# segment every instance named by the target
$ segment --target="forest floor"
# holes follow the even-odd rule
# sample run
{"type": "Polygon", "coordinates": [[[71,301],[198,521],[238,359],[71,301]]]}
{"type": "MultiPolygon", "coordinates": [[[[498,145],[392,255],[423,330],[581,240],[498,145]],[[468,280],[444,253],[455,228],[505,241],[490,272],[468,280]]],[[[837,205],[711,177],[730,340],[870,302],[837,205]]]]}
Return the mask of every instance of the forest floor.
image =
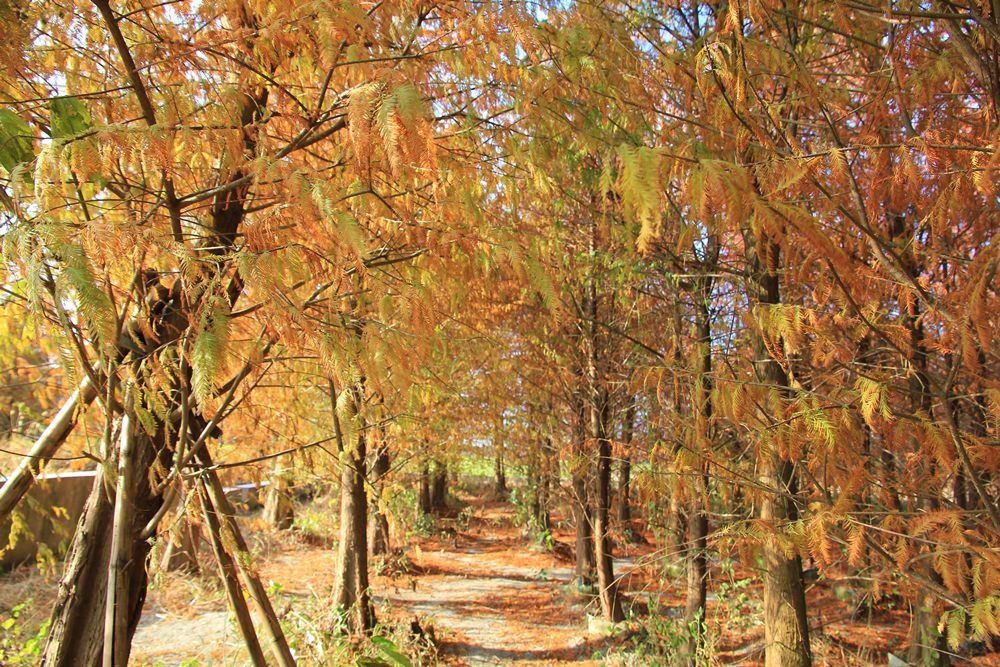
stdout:
{"type": "MultiPolygon", "coordinates": [[[[470,503],[459,515],[437,521],[432,533],[409,538],[406,547],[387,562],[373,562],[372,587],[380,622],[378,631],[414,656],[416,665],[670,665],[671,645],[678,641],[676,618],[684,604],[681,570],[668,551],[654,548],[650,534],[641,545],[617,537],[616,564],[631,620],[610,633],[588,625],[587,612],[595,612],[592,596],[583,596],[572,583],[571,530],[557,526],[549,550],[538,547],[516,527],[511,504],[467,499],[470,503]],[[413,642],[412,627],[433,640],[423,650],[413,642]],[[642,659],[655,651],[659,657],[642,659]]],[[[347,665],[352,643],[334,630],[334,615],[328,604],[335,562],[327,525],[324,538],[303,531],[277,532],[250,518],[244,524],[262,578],[267,584],[302,664],[347,665]]],[[[246,665],[241,639],[230,621],[221,587],[206,555],[203,576],[168,573],[156,577],[134,643],[131,664],[147,666],[246,665]]],[[[889,651],[900,653],[907,634],[905,610],[885,606],[868,618],[854,618],[845,580],[812,582],[808,591],[816,665],[886,665],[889,651]]],[[[713,566],[707,644],[713,663],[750,666],[761,663],[760,588],[752,573],[726,559],[713,566]]],[[[54,598],[56,578],[27,567],[0,578],[0,612],[31,598],[14,629],[27,639],[45,616],[54,598]]],[[[956,662],[955,665],[1000,666],[997,654],[956,662]]],[[[318,508],[317,517],[330,509],[318,508]]]]}
{"type": "MultiPolygon", "coordinates": [[[[425,636],[431,637],[436,648],[424,661],[447,665],[522,665],[603,664],[602,656],[615,640],[602,633],[589,633],[586,618],[591,596],[580,595],[572,584],[572,561],[566,549],[548,551],[532,545],[512,523],[509,504],[490,504],[476,506],[466,520],[441,519],[434,534],[412,539],[407,550],[385,563],[373,563],[372,587],[376,608],[387,630],[411,627],[415,621],[425,636]]],[[[185,658],[203,665],[242,665],[244,658],[240,638],[226,618],[224,601],[215,592],[195,591],[190,577],[174,575],[153,589],[133,645],[134,665],[180,665],[185,658]]],[[[332,589],[335,553],[324,544],[308,540],[290,540],[282,545],[258,541],[257,550],[268,551],[258,562],[263,581],[270,582],[278,613],[293,624],[300,639],[311,644],[300,648],[333,665],[344,647],[328,641],[317,656],[327,610],[318,607],[332,589]]],[[[628,569],[635,556],[619,562],[619,569],[628,569]]]]}

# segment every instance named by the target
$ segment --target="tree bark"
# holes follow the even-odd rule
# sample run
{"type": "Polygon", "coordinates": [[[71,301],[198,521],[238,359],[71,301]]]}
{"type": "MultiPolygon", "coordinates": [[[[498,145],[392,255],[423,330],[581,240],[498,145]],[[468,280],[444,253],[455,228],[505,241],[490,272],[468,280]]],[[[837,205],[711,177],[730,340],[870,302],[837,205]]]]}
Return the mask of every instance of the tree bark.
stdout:
{"type": "Polygon", "coordinates": [[[631,445],[634,433],[635,409],[635,397],[630,394],[628,398],[628,405],[624,416],[623,432],[624,454],[619,464],[618,520],[627,529],[632,519],[631,502],[631,445]]]}
{"type": "MultiPolygon", "coordinates": [[[[341,447],[340,527],[332,603],[345,612],[348,625],[354,632],[368,634],[375,626],[375,616],[370,597],[369,585],[367,531],[367,496],[365,488],[366,438],[360,423],[361,390],[359,386],[349,388],[352,416],[355,424],[352,430],[354,441],[348,449],[334,406],[334,419],[338,442],[341,447]]],[[[336,403],[334,388],[331,380],[331,396],[335,407],[336,403]]]]}
{"type": "Polygon", "coordinates": [[[418,491],[417,507],[418,519],[420,515],[427,515],[432,513],[431,490],[431,480],[429,466],[426,462],[421,469],[419,478],[418,491]]]}
{"type": "Polygon", "coordinates": [[[448,482],[448,469],[447,465],[437,461],[434,467],[434,472],[431,479],[431,508],[433,512],[438,513],[447,508],[448,482]]]}
{"type": "MultiPolygon", "coordinates": [[[[51,618],[51,629],[43,650],[40,664],[46,667],[95,667],[101,664],[104,650],[104,615],[94,605],[107,599],[114,523],[114,498],[108,493],[115,488],[107,466],[102,466],[96,475],[94,485],[76,533],[51,618]]],[[[131,515],[121,529],[119,547],[117,576],[121,587],[115,594],[115,604],[122,607],[124,635],[121,639],[125,647],[123,657],[127,660],[132,637],[139,622],[148,584],[147,568],[151,545],[149,541],[138,538],[163,503],[162,494],[153,489],[147,471],[156,466],[170,466],[163,430],[153,439],[140,429],[135,438],[131,469],[133,474],[127,476],[128,496],[134,500],[131,515]]]]}
{"type": "Polygon", "coordinates": [[[535,520],[540,530],[551,531],[552,526],[551,515],[551,500],[553,480],[553,473],[557,471],[558,461],[553,464],[553,457],[556,453],[551,438],[547,436],[542,440],[541,463],[538,478],[535,503],[536,507],[534,515],[535,520]]]}
{"type": "Polygon", "coordinates": [[[185,510],[181,508],[169,530],[161,534],[163,539],[169,540],[160,562],[160,569],[167,571],[184,571],[196,574],[201,572],[201,566],[198,555],[199,546],[202,540],[200,527],[192,521],[185,510]]]}
{"type": "Polygon", "coordinates": [[[509,491],[506,479],[505,468],[502,451],[502,445],[498,442],[496,445],[496,449],[494,461],[494,468],[495,480],[494,495],[499,499],[506,498],[509,491]]]}
{"type": "MultiPolygon", "coordinates": [[[[898,304],[902,322],[909,335],[909,357],[903,360],[901,371],[907,376],[910,407],[915,414],[923,413],[930,419],[933,415],[933,398],[930,392],[929,361],[928,352],[924,347],[925,333],[923,326],[919,301],[914,299],[909,303],[902,301],[898,304]]],[[[910,640],[907,658],[911,664],[944,667],[950,664],[945,638],[937,629],[938,620],[933,608],[934,596],[923,585],[917,585],[917,598],[913,603],[910,640]]],[[[920,276],[920,266],[914,250],[919,245],[915,236],[915,222],[909,220],[904,213],[889,215],[889,237],[895,243],[902,243],[905,249],[901,255],[904,272],[915,281],[920,276]]],[[[916,497],[911,510],[917,513],[938,510],[940,504],[937,499],[916,497]]],[[[935,461],[919,460],[917,473],[933,479],[936,466],[935,461]]],[[[932,581],[940,581],[940,575],[924,560],[917,568],[924,569],[923,574],[932,581]]],[[[921,443],[913,440],[914,451],[920,451],[921,443]]],[[[946,401],[945,410],[951,409],[946,401]]]]}
{"type": "Polygon", "coordinates": [[[590,587],[593,583],[595,563],[592,518],[589,499],[586,449],[586,431],[585,414],[586,406],[580,395],[577,400],[574,440],[575,459],[572,468],[572,512],[575,529],[575,576],[577,584],[580,588],[590,587]]]}
{"type": "MultiPolygon", "coordinates": [[[[706,613],[707,583],[708,572],[707,553],[709,522],[707,502],[709,484],[706,452],[701,452],[698,461],[698,474],[689,510],[689,545],[687,569],[687,601],[685,613],[685,624],[690,632],[685,653],[686,663],[692,667],[696,664],[704,639],[702,631],[706,613]]],[[[694,396],[697,440],[700,448],[708,448],[711,443],[711,422],[713,411],[711,392],[713,385],[712,375],[711,314],[709,306],[711,295],[711,278],[702,278],[696,296],[696,322],[700,368],[694,396]]]]}
{"type": "Polygon", "coordinates": [[[390,454],[383,430],[380,439],[376,448],[372,465],[372,487],[374,492],[371,505],[371,529],[369,535],[369,550],[372,555],[384,555],[389,552],[390,540],[388,519],[381,507],[381,500],[386,478],[390,469],[390,454]]]}
{"type": "Polygon", "coordinates": [[[205,517],[213,552],[219,565],[220,575],[228,598],[252,663],[256,667],[266,667],[266,661],[252,619],[249,609],[240,586],[236,565],[231,555],[226,551],[222,535],[221,522],[216,510],[211,501],[206,487],[202,484],[200,488],[205,517]]]}
{"type": "MultiPolygon", "coordinates": [[[[797,554],[790,558],[775,538],[768,538],[762,546],[764,589],[765,667],[812,667],[801,559],[797,554]]],[[[787,523],[798,519],[795,504],[796,483],[793,464],[783,457],[776,443],[762,443],[758,460],[758,479],[766,490],[760,503],[759,518],[779,530],[787,523]]],[[[766,237],[755,240],[747,233],[750,274],[750,301],[752,307],[766,307],[780,304],[779,265],[780,247],[766,237]]],[[[788,391],[788,378],[784,369],[769,353],[760,333],[752,331],[757,376],[761,382],[771,389],[775,405],[779,409],[788,391]]]]}
{"type": "Polygon", "coordinates": [[[295,512],[294,505],[289,494],[292,485],[291,470],[285,468],[282,463],[276,462],[272,471],[264,503],[263,518],[269,525],[280,530],[287,530],[291,528],[294,522],[295,512]]]}
{"type": "Polygon", "coordinates": [[[594,527],[595,557],[597,562],[598,592],[602,613],[605,619],[612,622],[621,622],[624,618],[618,588],[613,569],[613,552],[609,533],[611,456],[611,443],[607,433],[607,428],[609,409],[607,391],[601,390],[595,398],[598,402],[591,408],[591,427],[598,446],[597,493],[594,527]]]}

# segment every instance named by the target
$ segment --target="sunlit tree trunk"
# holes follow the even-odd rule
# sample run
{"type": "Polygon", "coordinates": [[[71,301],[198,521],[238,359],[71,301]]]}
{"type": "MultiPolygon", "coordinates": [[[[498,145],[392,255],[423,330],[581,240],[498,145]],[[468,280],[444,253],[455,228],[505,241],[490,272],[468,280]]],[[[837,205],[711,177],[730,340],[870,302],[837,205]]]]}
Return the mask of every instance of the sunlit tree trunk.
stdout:
{"type": "MultiPolygon", "coordinates": [[[[202,541],[201,531],[198,523],[192,520],[189,515],[190,507],[179,507],[174,510],[176,515],[173,523],[168,530],[160,532],[160,540],[167,540],[167,544],[160,562],[160,569],[168,571],[183,571],[198,573],[202,570],[199,560],[199,547],[202,541]]],[[[178,495],[184,496],[184,492],[179,490],[178,495]]]]}
{"type": "Polygon", "coordinates": [[[388,553],[390,544],[388,518],[382,509],[381,501],[385,486],[385,479],[390,469],[390,455],[388,445],[385,439],[385,431],[381,430],[378,444],[375,451],[372,466],[372,485],[374,492],[371,507],[371,517],[372,523],[369,535],[369,550],[372,555],[383,555],[388,553]]]}
{"type": "Polygon", "coordinates": [[[601,390],[595,398],[595,404],[591,408],[591,427],[593,436],[596,440],[598,451],[598,464],[596,484],[596,505],[594,519],[594,532],[595,556],[597,568],[598,592],[602,614],[607,621],[618,622],[624,618],[613,567],[613,555],[609,530],[611,474],[611,443],[607,433],[609,409],[609,400],[606,390],[601,390]]]}
{"type": "MultiPolygon", "coordinates": [[[[605,377],[605,362],[602,338],[598,334],[598,320],[600,316],[596,269],[591,267],[588,283],[586,305],[587,311],[586,336],[587,408],[589,416],[589,436],[597,448],[596,495],[593,527],[599,598],[603,617],[608,621],[617,622],[624,618],[618,591],[618,583],[614,576],[612,544],[609,533],[612,458],[611,443],[609,435],[610,399],[605,377]]],[[[597,256],[597,221],[593,220],[590,229],[590,249],[592,258],[597,256]]]]}
{"type": "Polygon", "coordinates": [[[551,499],[554,473],[556,477],[556,485],[558,478],[558,470],[553,470],[553,466],[559,466],[557,461],[553,464],[554,448],[551,437],[547,436],[542,439],[540,457],[541,463],[537,483],[535,520],[540,530],[550,531],[552,526],[551,513],[551,499]]]}
{"type": "Polygon", "coordinates": [[[277,461],[273,468],[266,494],[263,512],[263,517],[266,522],[277,529],[284,530],[290,529],[293,525],[295,513],[294,506],[290,493],[292,484],[291,473],[282,462],[277,461]]]}
{"type": "MultiPolygon", "coordinates": [[[[769,537],[762,546],[764,590],[765,667],[811,667],[811,655],[801,558],[796,554],[790,558],[781,544],[769,537]]],[[[778,447],[769,443],[759,449],[757,478],[765,490],[760,501],[759,519],[779,530],[798,518],[795,504],[796,484],[793,464],[783,457],[778,447]]],[[[778,273],[780,265],[780,247],[766,236],[754,239],[748,232],[746,237],[750,275],[749,295],[751,308],[767,307],[780,304],[780,286],[778,273]]],[[[774,412],[769,418],[778,418],[789,385],[786,371],[769,353],[760,333],[751,328],[757,377],[769,390],[774,412]]]]}
{"type": "MultiPolygon", "coordinates": [[[[698,474],[695,481],[689,506],[688,539],[690,548],[687,555],[687,601],[685,613],[685,623],[691,631],[685,653],[686,662],[693,667],[704,640],[702,628],[696,626],[705,622],[708,572],[707,552],[709,525],[707,451],[702,451],[697,463],[698,474]]],[[[702,449],[711,446],[711,421],[713,413],[712,396],[712,351],[710,299],[711,295],[711,278],[701,278],[695,296],[695,312],[698,343],[699,368],[694,394],[697,442],[702,449]]]]}
{"type": "Polygon", "coordinates": [[[623,431],[622,436],[624,451],[619,467],[618,512],[618,519],[627,530],[632,519],[631,496],[631,445],[634,433],[635,419],[635,397],[630,393],[627,399],[628,404],[624,414],[623,431]]]}
{"type": "Polygon", "coordinates": [[[592,586],[595,566],[592,518],[588,486],[588,474],[589,468],[586,447],[586,406],[583,400],[583,396],[579,395],[576,399],[574,427],[574,459],[572,463],[571,497],[571,505],[575,531],[575,576],[578,586],[587,587],[592,586]]]}
{"type": "MultiPolygon", "coordinates": [[[[95,667],[103,663],[105,616],[102,612],[107,594],[115,516],[114,488],[106,467],[100,467],[74,539],[51,618],[51,627],[39,664],[49,667],[95,667]]],[[[163,501],[163,495],[151,486],[148,471],[155,465],[169,465],[163,431],[151,438],[139,429],[133,446],[132,471],[142,473],[129,475],[131,488],[127,490],[133,506],[128,525],[120,526],[122,541],[119,551],[116,602],[124,607],[125,636],[113,638],[119,654],[127,660],[131,640],[140,619],[146,595],[148,579],[147,567],[151,546],[150,541],[140,537],[147,523],[155,516],[163,501]]]]}
{"type": "Polygon", "coordinates": [[[494,494],[497,498],[505,498],[508,493],[508,489],[506,477],[506,473],[501,444],[498,442],[496,445],[497,449],[495,453],[494,462],[494,475],[495,479],[494,494]]]}
{"type": "Polygon", "coordinates": [[[346,614],[349,627],[355,632],[369,633],[375,624],[374,609],[370,600],[368,562],[367,525],[368,509],[365,485],[366,471],[366,438],[360,414],[362,391],[360,383],[349,388],[352,425],[345,429],[336,413],[335,387],[332,380],[329,384],[334,408],[334,420],[338,443],[341,448],[340,523],[335,578],[332,603],[346,614]]]}

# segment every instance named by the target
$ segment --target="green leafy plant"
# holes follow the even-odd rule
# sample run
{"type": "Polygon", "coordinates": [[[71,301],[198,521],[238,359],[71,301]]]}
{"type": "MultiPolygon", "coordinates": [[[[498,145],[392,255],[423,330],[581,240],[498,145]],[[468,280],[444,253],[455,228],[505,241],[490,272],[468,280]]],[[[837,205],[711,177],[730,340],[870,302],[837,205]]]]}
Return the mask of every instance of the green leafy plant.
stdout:
{"type": "Polygon", "coordinates": [[[391,663],[397,667],[413,667],[413,664],[408,657],[399,650],[393,642],[381,636],[372,637],[372,642],[379,650],[391,663]]]}
{"type": "Polygon", "coordinates": [[[22,617],[32,604],[33,600],[29,599],[24,602],[16,605],[12,608],[9,615],[0,625],[4,635],[0,638],[0,664],[12,666],[31,665],[36,665],[49,630],[49,620],[45,621],[33,635],[26,636],[22,617]]]}

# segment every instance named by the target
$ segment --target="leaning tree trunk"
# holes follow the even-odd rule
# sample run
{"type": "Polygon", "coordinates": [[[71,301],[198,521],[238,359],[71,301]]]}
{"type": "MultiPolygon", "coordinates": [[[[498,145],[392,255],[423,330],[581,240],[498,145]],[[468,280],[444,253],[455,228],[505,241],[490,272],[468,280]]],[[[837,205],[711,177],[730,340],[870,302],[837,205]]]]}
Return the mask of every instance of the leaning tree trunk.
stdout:
{"type": "Polygon", "coordinates": [[[0,491],[0,521],[10,513],[31,487],[46,462],[53,457],[75,427],[80,416],[96,397],[97,389],[89,378],[84,378],[80,385],[70,396],[54,417],[10,476],[6,478],[0,491]]]}
{"type": "Polygon", "coordinates": [[[175,497],[181,499],[176,510],[170,508],[174,513],[173,523],[165,530],[160,531],[160,539],[167,542],[160,561],[160,569],[164,571],[184,571],[197,574],[202,570],[198,555],[202,539],[200,525],[196,522],[185,501],[187,494],[183,488],[184,480],[177,480],[174,484],[175,497]]]}
{"type": "MultiPolygon", "coordinates": [[[[811,667],[811,654],[801,562],[800,555],[789,556],[777,539],[770,537],[762,545],[764,589],[765,667],[811,667]]],[[[795,501],[796,481],[792,463],[784,458],[776,444],[762,443],[758,463],[758,479],[764,489],[759,511],[759,519],[779,531],[784,524],[797,520],[795,501]]],[[[752,308],[767,307],[780,304],[779,268],[780,247],[766,237],[753,240],[748,236],[748,249],[751,272],[750,299],[752,308]]],[[[788,392],[789,382],[785,370],[769,353],[761,333],[752,331],[758,379],[771,391],[776,415],[782,414],[780,407],[788,392]]]]}
{"type": "MultiPolygon", "coordinates": [[[[51,619],[51,629],[43,650],[40,664],[46,667],[96,667],[103,662],[105,628],[104,602],[107,598],[115,518],[114,483],[106,464],[99,469],[72,546],[51,619]]],[[[163,430],[153,439],[139,429],[133,444],[131,473],[127,478],[129,486],[125,491],[132,505],[127,525],[118,526],[121,536],[117,561],[117,579],[120,585],[115,597],[124,619],[123,636],[114,636],[114,644],[127,661],[130,643],[141,616],[148,583],[147,567],[151,546],[149,541],[140,537],[149,521],[156,515],[163,502],[162,493],[152,488],[147,472],[155,466],[170,466],[163,430]]]]}

